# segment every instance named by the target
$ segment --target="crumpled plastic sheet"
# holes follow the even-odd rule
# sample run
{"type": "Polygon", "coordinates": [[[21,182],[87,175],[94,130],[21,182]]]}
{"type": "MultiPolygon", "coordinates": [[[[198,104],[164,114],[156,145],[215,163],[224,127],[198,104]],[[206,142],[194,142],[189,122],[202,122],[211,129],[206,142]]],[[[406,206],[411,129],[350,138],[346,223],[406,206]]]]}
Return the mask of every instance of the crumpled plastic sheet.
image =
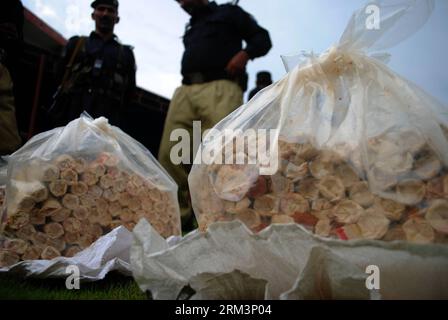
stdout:
{"type": "Polygon", "coordinates": [[[286,299],[448,299],[448,247],[443,245],[420,245],[403,242],[384,242],[367,240],[355,241],[344,241],[324,239],[310,233],[299,225],[273,225],[258,234],[254,234],[239,221],[212,224],[206,233],[194,232],[182,238],[172,239],[170,244],[157,234],[148,222],[142,220],[134,230],[134,243],[131,250],[131,265],[134,277],[142,291],[150,292],[154,299],[168,300],[179,299],[225,299],[229,300],[286,299]],[[372,265],[379,268],[379,290],[369,290],[366,285],[371,279],[365,268],[372,265]]]}
{"type": "MultiPolygon", "coordinates": [[[[86,281],[96,281],[104,279],[109,272],[116,271],[124,275],[128,276],[132,275],[130,264],[130,251],[133,241],[133,236],[131,232],[122,225],[104,236],[100,238],[88,248],[71,258],[61,257],[50,260],[46,260],[24,261],[8,268],[0,268],[0,274],[9,273],[22,275],[26,277],[39,278],[65,278],[73,273],[67,273],[67,267],[72,266],[78,266],[80,273],[79,280],[86,281]]],[[[166,240],[167,246],[172,246],[179,242],[182,237],[172,236],[166,240]]]]}
{"type": "Polygon", "coordinates": [[[13,273],[35,278],[65,278],[73,273],[67,273],[67,267],[72,266],[78,266],[80,273],[80,280],[89,281],[95,281],[104,279],[107,274],[112,271],[117,271],[125,275],[131,275],[129,256],[129,251],[132,244],[132,233],[122,226],[112,231],[99,239],[88,248],[71,258],[61,257],[50,260],[46,260],[24,261],[8,268],[4,268],[0,269],[0,273],[13,273]]]}

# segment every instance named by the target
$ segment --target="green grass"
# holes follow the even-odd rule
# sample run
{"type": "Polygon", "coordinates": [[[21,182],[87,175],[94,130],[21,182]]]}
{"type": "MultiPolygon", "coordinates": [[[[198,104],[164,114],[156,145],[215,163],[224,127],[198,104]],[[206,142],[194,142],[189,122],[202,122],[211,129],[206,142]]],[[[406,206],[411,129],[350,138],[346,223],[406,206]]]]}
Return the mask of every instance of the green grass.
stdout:
{"type": "Polygon", "coordinates": [[[123,276],[115,273],[110,273],[104,280],[91,283],[81,281],[80,290],[67,290],[65,286],[65,279],[34,279],[8,275],[0,275],[0,300],[142,300],[146,299],[146,295],[140,290],[132,278],[123,276]]]}

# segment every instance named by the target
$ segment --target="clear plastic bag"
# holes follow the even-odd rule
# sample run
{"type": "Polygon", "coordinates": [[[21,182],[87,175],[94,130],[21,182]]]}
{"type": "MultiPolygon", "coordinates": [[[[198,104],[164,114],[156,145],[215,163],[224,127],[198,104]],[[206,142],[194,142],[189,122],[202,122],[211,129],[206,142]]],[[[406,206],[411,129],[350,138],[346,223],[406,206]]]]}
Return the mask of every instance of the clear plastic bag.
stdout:
{"type": "MultiPolygon", "coordinates": [[[[239,219],[255,232],[273,223],[299,223],[318,235],[343,239],[405,240],[419,243],[448,242],[448,113],[446,108],[413,84],[391,71],[383,62],[387,56],[375,52],[400,42],[420,28],[428,19],[434,7],[434,1],[393,0],[372,2],[381,10],[380,30],[369,30],[365,27],[368,16],[364,7],[354,14],[339,44],[319,56],[310,54],[283,60],[289,73],[281,80],[260,92],[256,97],[230,115],[216,126],[213,135],[209,134],[201,146],[206,155],[222,141],[226,141],[218,154],[226,149],[235,150],[235,141],[224,136],[225,129],[242,130],[278,130],[273,140],[266,145],[271,155],[278,151],[278,171],[272,175],[262,175],[260,164],[195,164],[189,177],[193,205],[201,230],[216,221],[239,219]]],[[[246,149],[244,156],[251,158],[246,149]]]]}
{"type": "Polygon", "coordinates": [[[181,234],[180,215],[177,199],[177,186],[146,148],[119,129],[108,124],[107,119],[101,118],[94,120],[84,115],[62,128],[58,128],[35,137],[9,158],[6,194],[6,210],[2,220],[2,234],[6,239],[0,249],[2,267],[11,265],[21,260],[50,260],[61,255],[70,257],[88,247],[99,238],[117,227],[122,225],[131,230],[140,219],[146,218],[163,237],[181,234]]]}
{"type": "MultiPolygon", "coordinates": [[[[4,209],[4,205],[6,192],[7,170],[7,162],[0,158],[0,217],[2,214],[4,209]]],[[[0,221],[1,223],[1,218],[0,221]]]]}

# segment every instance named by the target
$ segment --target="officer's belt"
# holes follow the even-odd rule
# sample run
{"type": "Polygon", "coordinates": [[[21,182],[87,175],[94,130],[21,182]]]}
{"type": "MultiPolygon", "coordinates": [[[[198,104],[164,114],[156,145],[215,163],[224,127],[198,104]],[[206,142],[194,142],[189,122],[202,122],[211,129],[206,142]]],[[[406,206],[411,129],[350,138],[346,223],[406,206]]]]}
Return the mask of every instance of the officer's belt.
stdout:
{"type": "Polygon", "coordinates": [[[81,86],[83,87],[79,87],[71,88],[65,92],[71,95],[78,95],[80,96],[86,94],[98,96],[105,96],[109,98],[116,99],[121,99],[121,97],[122,93],[116,90],[111,89],[97,88],[92,88],[88,86],[81,86]]]}
{"type": "Polygon", "coordinates": [[[217,80],[235,80],[230,76],[228,75],[226,71],[222,71],[204,72],[200,72],[192,73],[184,75],[182,82],[185,85],[201,84],[217,80]]]}

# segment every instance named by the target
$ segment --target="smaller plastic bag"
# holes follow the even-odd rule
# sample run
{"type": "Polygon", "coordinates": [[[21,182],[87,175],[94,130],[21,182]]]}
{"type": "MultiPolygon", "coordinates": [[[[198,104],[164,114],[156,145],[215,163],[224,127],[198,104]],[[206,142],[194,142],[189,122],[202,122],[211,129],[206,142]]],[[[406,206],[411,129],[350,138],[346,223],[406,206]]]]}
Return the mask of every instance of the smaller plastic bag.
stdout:
{"type": "Polygon", "coordinates": [[[6,209],[2,219],[2,235],[7,239],[0,243],[0,267],[10,266],[22,260],[51,260],[59,256],[71,257],[88,247],[102,236],[122,225],[131,230],[140,219],[145,218],[165,237],[181,234],[180,216],[177,198],[177,186],[146,148],[119,129],[108,124],[107,119],[101,118],[94,120],[84,115],[62,128],[58,128],[35,137],[9,158],[8,177],[6,192],[6,209]]]}

